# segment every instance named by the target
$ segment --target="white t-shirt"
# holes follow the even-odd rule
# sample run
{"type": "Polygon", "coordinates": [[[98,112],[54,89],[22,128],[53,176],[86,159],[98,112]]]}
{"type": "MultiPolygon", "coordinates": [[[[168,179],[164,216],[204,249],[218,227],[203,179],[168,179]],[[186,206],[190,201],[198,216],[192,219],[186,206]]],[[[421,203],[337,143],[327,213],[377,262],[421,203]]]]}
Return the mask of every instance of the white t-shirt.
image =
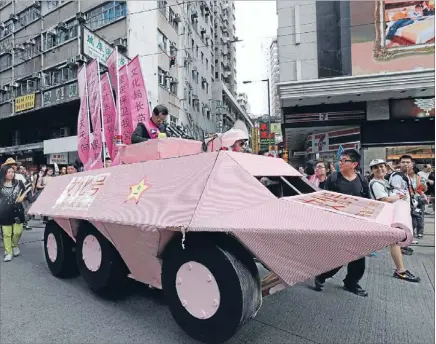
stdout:
{"type": "Polygon", "coordinates": [[[389,182],[384,179],[372,179],[369,184],[370,191],[370,195],[372,199],[379,200],[385,197],[389,197],[389,196],[393,195],[392,187],[390,186],[389,182]]]}
{"type": "Polygon", "coordinates": [[[418,173],[418,174],[420,177],[425,179],[425,181],[427,181],[429,177],[430,173],[431,172],[427,172],[421,171],[419,172],[418,173]]]}
{"type": "Polygon", "coordinates": [[[406,196],[405,201],[410,202],[410,195],[407,182],[405,181],[400,173],[393,173],[390,178],[389,183],[392,187],[395,194],[405,194],[406,196]]]}

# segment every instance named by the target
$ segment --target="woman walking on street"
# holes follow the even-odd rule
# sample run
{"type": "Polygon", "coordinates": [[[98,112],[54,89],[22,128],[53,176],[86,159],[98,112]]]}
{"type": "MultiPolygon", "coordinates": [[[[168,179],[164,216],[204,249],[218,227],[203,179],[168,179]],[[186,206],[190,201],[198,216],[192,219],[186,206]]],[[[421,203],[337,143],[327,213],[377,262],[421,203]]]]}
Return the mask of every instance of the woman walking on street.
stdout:
{"type": "Polygon", "coordinates": [[[10,166],[5,165],[0,170],[0,223],[3,235],[3,242],[5,250],[5,254],[4,261],[7,262],[11,261],[13,256],[17,257],[20,253],[18,245],[20,239],[23,231],[24,215],[24,208],[22,203],[30,188],[26,193],[24,184],[22,182],[15,179],[15,170],[10,166]]]}

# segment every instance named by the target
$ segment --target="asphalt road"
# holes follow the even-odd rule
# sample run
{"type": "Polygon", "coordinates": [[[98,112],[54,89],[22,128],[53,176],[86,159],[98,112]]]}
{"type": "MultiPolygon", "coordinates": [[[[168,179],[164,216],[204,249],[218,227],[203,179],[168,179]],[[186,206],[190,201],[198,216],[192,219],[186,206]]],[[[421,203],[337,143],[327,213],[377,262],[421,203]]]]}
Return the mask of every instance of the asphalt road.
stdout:
{"type": "MultiPolygon", "coordinates": [[[[428,344],[435,342],[434,257],[434,247],[417,247],[413,256],[405,257],[406,266],[423,279],[419,285],[392,279],[393,266],[388,253],[384,251],[367,260],[368,269],[361,283],[371,294],[366,298],[357,297],[340,289],[343,272],[328,282],[324,291],[319,293],[312,290],[309,283],[295,286],[265,299],[262,307],[256,318],[249,323],[228,343],[273,344],[311,344],[315,343],[330,344],[350,343],[357,344],[389,344],[393,343],[428,344]]],[[[54,343],[58,344],[71,343],[137,343],[170,344],[195,343],[174,322],[160,292],[149,290],[141,285],[136,285],[120,300],[107,300],[94,295],[87,287],[80,277],[70,280],[60,280],[51,276],[46,266],[41,240],[44,230],[36,228],[24,233],[21,247],[22,255],[9,263],[0,262],[0,343],[54,343]]]]}

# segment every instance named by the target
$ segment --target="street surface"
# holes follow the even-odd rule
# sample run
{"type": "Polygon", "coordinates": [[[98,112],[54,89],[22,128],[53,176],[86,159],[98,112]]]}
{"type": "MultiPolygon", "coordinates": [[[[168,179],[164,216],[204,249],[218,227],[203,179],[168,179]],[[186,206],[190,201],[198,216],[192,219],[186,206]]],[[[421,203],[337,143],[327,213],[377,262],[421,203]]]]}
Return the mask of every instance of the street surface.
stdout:
{"type": "MultiPolygon", "coordinates": [[[[367,272],[360,284],[370,292],[367,298],[358,297],[341,289],[341,283],[345,271],[326,283],[326,289],[321,293],[313,291],[310,283],[295,286],[265,299],[262,307],[256,318],[243,327],[229,343],[276,344],[338,344],[342,343],[365,344],[389,344],[393,343],[428,344],[435,342],[434,258],[434,218],[426,217],[426,236],[415,249],[414,255],[404,257],[406,267],[423,279],[417,284],[397,280],[392,277],[393,264],[387,250],[377,253],[376,257],[367,258],[367,272]]],[[[181,331],[173,320],[160,292],[152,291],[136,283],[123,299],[114,301],[100,298],[90,291],[80,277],[70,280],[60,280],[51,276],[45,262],[42,244],[43,230],[41,222],[31,222],[38,227],[24,233],[21,247],[22,255],[9,263],[0,262],[1,271],[0,282],[0,343],[54,343],[58,344],[71,343],[116,343],[187,344],[196,343],[181,331]]]]}

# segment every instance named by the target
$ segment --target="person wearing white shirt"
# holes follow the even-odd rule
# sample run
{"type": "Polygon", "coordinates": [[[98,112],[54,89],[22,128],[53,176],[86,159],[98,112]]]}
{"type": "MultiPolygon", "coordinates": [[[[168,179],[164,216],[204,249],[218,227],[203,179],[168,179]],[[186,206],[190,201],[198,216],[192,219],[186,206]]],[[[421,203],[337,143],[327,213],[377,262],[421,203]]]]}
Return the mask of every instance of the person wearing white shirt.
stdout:
{"type": "MultiPolygon", "coordinates": [[[[393,189],[385,178],[387,170],[385,161],[381,159],[375,159],[371,161],[369,166],[373,175],[373,179],[370,181],[369,186],[370,194],[371,198],[383,202],[394,203],[398,201],[403,201],[407,198],[405,194],[397,194],[393,192],[393,189]]],[[[421,278],[417,277],[404,267],[403,257],[401,249],[398,245],[391,245],[391,255],[395,265],[396,269],[393,276],[399,279],[412,282],[419,282],[421,278]]]]}

